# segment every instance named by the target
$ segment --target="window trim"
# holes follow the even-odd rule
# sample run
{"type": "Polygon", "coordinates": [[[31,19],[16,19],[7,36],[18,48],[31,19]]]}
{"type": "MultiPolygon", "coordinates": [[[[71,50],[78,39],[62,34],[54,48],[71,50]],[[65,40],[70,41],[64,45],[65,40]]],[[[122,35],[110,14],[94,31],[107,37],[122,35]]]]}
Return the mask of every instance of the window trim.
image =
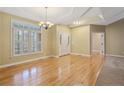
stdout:
{"type": "MultiPolygon", "coordinates": [[[[36,54],[43,53],[43,31],[37,32],[41,34],[41,50],[39,51],[33,52],[29,51],[28,53],[16,54],[15,53],[15,38],[14,34],[15,34],[13,30],[12,23],[13,21],[17,21],[18,23],[18,21],[22,23],[31,24],[31,23],[19,20],[11,19],[11,27],[10,25],[11,29],[10,33],[11,31],[11,37],[10,35],[11,39],[10,37],[11,45],[11,57],[25,56],[32,55],[36,54]]],[[[30,42],[31,42],[31,40],[27,41],[30,42]]],[[[30,36],[30,31],[29,34],[30,36]]]]}

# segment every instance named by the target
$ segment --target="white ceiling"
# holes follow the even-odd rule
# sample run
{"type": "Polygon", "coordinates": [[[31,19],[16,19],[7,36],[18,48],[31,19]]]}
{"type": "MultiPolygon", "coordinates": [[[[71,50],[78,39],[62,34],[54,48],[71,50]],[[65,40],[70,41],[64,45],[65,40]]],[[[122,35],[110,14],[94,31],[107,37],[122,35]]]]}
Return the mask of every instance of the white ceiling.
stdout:
{"type": "MultiPolygon", "coordinates": [[[[71,27],[76,26],[72,23],[75,21],[80,21],[81,24],[79,25],[92,24],[107,25],[123,18],[124,18],[124,7],[93,7],[94,8],[90,7],[48,7],[48,21],[55,23],[53,24],[57,24],[70,25],[71,27]]],[[[6,12],[11,14],[27,18],[32,20],[39,21],[44,21],[45,19],[45,8],[37,7],[0,7],[0,11],[6,12]]]]}

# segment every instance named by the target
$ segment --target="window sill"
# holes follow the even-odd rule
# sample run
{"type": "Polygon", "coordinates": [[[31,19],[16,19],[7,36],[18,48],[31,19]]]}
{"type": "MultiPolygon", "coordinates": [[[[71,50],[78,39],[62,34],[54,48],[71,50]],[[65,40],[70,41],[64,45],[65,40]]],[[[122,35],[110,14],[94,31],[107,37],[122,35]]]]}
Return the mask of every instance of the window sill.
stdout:
{"type": "Polygon", "coordinates": [[[31,55],[40,54],[44,52],[42,51],[37,51],[39,52],[30,53],[22,54],[12,55],[12,57],[13,57],[26,56],[31,55]]]}

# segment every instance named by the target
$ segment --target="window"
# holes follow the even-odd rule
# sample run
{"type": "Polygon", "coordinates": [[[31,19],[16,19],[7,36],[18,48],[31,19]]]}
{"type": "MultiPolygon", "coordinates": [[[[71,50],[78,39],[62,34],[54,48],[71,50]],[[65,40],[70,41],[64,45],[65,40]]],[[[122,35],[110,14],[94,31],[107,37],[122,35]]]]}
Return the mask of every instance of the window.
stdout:
{"type": "Polygon", "coordinates": [[[42,38],[41,28],[39,26],[30,24],[23,23],[15,21],[12,21],[12,38],[13,36],[12,43],[12,49],[13,47],[12,51],[13,50],[12,54],[15,56],[20,55],[30,54],[38,52],[41,52],[42,50],[42,45],[41,36],[42,38]]]}
{"type": "Polygon", "coordinates": [[[41,50],[41,33],[39,33],[31,32],[31,50],[32,52],[36,52],[41,50]]]}

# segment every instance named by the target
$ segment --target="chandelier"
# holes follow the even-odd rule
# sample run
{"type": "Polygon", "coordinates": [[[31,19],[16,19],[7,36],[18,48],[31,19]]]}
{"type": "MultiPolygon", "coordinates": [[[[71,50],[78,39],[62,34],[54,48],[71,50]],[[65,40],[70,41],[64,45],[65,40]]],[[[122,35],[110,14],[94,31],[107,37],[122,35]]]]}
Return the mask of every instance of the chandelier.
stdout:
{"type": "Polygon", "coordinates": [[[48,7],[45,7],[46,13],[45,17],[45,21],[43,22],[44,21],[39,22],[39,26],[43,27],[45,30],[46,30],[54,25],[54,24],[48,21],[47,18],[47,11],[48,7]]]}

